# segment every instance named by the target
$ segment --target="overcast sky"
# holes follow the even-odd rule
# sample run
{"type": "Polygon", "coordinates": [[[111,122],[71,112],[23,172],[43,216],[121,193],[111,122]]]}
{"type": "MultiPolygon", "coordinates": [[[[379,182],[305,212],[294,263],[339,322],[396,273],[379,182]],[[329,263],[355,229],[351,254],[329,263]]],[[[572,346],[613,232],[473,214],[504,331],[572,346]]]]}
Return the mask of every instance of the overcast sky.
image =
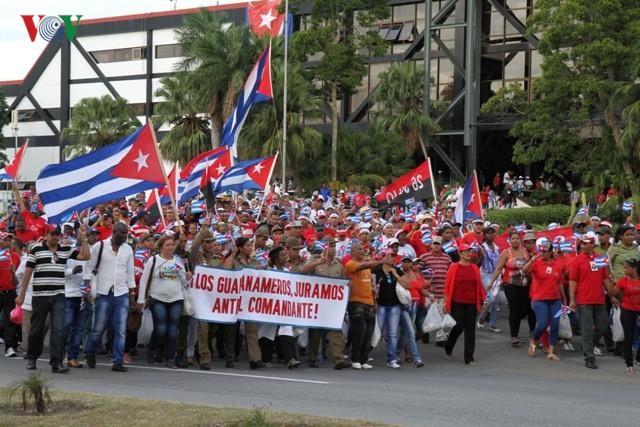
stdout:
{"type": "Polygon", "coordinates": [[[243,2],[242,0],[107,0],[1,0],[3,12],[0,16],[0,52],[2,52],[2,65],[0,65],[0,81],[13,80],[22,80],[47,43],[37,36],[35,42],[31,42],[23,21],[20,15],[58,15],[63,14],[82,15],[82,19],[88,19],[131,14],[172,10],[176,1],[178,9],[243,2]]]}

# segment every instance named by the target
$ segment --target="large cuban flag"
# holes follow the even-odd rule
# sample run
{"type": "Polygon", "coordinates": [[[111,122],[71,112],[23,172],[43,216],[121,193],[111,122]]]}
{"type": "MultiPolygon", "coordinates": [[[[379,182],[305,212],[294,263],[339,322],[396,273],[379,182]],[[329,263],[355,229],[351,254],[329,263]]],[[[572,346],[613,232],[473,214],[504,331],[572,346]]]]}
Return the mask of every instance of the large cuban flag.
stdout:
{"type": "Polygon", "coordinates": [[[467,178],[463,189],[462,196],[457,201],[454,213],[454,217],[457,222],[464,224],[465,221],[479,218],[483,219],[482,205],[476,173],[475,170],[467,178]]]}
{"type": "Polygon", "coordinates": [[[278,153],[270,157],[244,161],[232,166],[217,180],[213,186],[213,193],[218,194],[227,191],[241,192],[249,189],[264,190],[268,187],[278,153]]]}

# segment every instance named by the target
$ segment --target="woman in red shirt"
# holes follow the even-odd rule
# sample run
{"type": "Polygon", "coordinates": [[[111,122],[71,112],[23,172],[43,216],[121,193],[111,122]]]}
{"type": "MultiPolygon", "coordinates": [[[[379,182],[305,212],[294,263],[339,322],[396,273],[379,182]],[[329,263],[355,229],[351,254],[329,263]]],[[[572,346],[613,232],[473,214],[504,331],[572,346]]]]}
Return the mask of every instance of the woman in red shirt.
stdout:
{"type": "MultiPolygon", "coordinates": [[[[624,262],[624,272],[625,276],[619,279],[615,286],[609,286],[608,291],[611,296],[618,297],[621,292],[623,294],[620,318],[624,331],[623,354],[629,375],[634,374],[632,354],[632,346],[636,325],[640,316],[640,262],[637,258],[629,259],[624,262]]],[[[640,362],[640,351],[636,355],[636,361],[640,362]]]]}
{"type": "Polygon", "coordinates": [[[535,256],[524,266],[523,271],[531,276],[532,281],[531,288],[531,306],[535,312],[536,324],[530,343],[528,354],[534,357],[541,337],[550,325],[548,353],[547,358],[554,361],[561,360],[554,352],[558,339],[559,318],[554,315],[559,312],[566,301],[562,285],[562,271],[559,265],[554,261],[551,241],[545,238],[540,238],[536,243],[536,248],[539,254],[535,256]]]}
{"type": "Polygon", "coordinates": [[[458,248],[460,261],[451,265],[449,269],[445,280],[444,301],[444,313],[450,313],[456,322],[455,326],[451,331],[448,339],[445,344],[446,357],[450,360],[453,349],[459,336],[464,332],[465,336],[464,349],[464,359],[466,364],[475,364],[474,354],[475,346],[475,334],[476,318],[486,298],[486,294],[482,282],[479,268],[471,262],[472,255],[470,246],[462,242],[458,248]]]}

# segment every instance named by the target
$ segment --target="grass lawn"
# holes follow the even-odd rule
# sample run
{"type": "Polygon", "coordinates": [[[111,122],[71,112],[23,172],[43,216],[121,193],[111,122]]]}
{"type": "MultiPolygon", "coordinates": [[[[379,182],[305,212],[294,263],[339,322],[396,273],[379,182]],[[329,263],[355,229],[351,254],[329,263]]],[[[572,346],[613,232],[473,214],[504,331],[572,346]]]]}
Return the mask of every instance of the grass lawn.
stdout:
{"type": "Polygon", "coordinates": [[[383,426],[383,424],[361,421],[271,411],[260,408],[249,409],[179,404],[169,402],[128,398],[119,398],[83,393],[74,393],[52,390],[51,395],[53,403],[49,405],[49,411],[44,415],[38,415],[31,401],[27,412],[22,412],[21,394],[17,393],[9,400],[8,389],[0,387],[0,426],[128,426],[236,426],[240,427],[283,426],[383,426]]]}

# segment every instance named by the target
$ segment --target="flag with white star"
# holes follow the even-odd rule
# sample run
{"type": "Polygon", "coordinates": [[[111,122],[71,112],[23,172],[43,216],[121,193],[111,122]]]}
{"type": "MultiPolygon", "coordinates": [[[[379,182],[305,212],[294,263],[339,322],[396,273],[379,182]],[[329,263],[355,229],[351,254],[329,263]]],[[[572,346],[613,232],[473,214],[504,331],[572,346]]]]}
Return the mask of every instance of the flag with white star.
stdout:
{"type": "Polygon", "coordinates": [[[248,189],[263,190],[267,188],[276,162],[277,154],[269,157],[243,161],[229,168],[214,184],[213,188],[214,194],[219,194],[228,191],[241,192],[248,189]]]}

